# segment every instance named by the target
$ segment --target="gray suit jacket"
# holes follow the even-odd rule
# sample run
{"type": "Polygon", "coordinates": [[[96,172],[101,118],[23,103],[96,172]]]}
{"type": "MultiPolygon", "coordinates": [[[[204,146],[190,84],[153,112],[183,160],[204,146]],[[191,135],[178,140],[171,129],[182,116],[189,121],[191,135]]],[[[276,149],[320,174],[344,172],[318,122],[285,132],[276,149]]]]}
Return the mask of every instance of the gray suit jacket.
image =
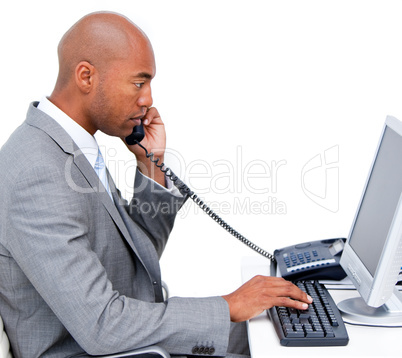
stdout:
{"type": "Polygon", "coordinates": [[[0,152],[0,311],[15,357],[65,357],[84,353],[101,355],[159,343],[172,354],[190,355],[195,345],[214,348],[206,352],[222,355],[226,354],[230,325],[228,306],[222,297],[198,298],[172,298],[163,303],[159,260],[173,226],[176,213],[186,199],[173,196],[164,190],[154,190],[153,181],[136,174],[135,187],[135,200],[129,204],[122,199],[111,178],[109,178],[115,205],[105,191],[92,167],[65,131],[51,118],[36,108],[35,102],[29,108],[26,121],[15,131],[0,152]],[[156,215],[142,215],[141,208],[145,205],[162,208],[156,215]]]}

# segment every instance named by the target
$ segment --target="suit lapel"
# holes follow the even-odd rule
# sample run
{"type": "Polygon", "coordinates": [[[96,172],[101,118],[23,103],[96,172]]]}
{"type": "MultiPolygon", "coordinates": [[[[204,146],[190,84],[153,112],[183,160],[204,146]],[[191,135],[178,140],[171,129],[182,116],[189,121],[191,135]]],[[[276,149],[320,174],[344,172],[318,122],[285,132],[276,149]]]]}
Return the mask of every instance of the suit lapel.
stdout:
{"type": "MultiPolygon", "coordinates": [[[[78,148],[74,155],[74,163],[88,182],[90,186],[97,194],[102,204],[109,214],[121,232],[123,236],[137,255],[138,253],[130,238],[130,235],[117,209],[106,190],[103,186],[99,178],[94,170],[85,157],[78,148]]],[[[113,190],[115,190],[114,185],[113,186],[113,190]]],[[[109,177],[109,182],[111,180],[109,177]]]]}
{"type": "MultiPolygon", "coordinates": [[[[146,269],[146,266],[143,262],[126,226],[119,211],[100,181],[96,173],[84,155],[64,129],[52,118],[43,112],[37,109],[38,102],[34,102],[29,108],[26,122],[31,125],[47,133],[52,140],[56,142],[62,150],[68,154],[72,155],[72,163],[69,165],[75,165],[80,171],[89,184],[92,189],[87,189],[97,193],[102,204],[107,211],[128,244],[146,269]]],[[[114,199],[118,198],[117,190],[110,175],[108,175],[110,186],[114,199]]],[[[118,207],[120,207],[117,200],[116,202],[118,207]]]]}
{"type": "MultiPolygon", "coordinates": [[[[82,152],[78,149],[74,156],[74,163],[78,168],[86,179],[91,187],[95,190],[103,206],[106,209],[120,231],[123,237],[135,254],[145,270],[151,284],[156,279],[160,281],[160,276],[159,265],[156,267],[149,262],[149,253],[147,255],[140,242],[137,242],[146,235],[135,225],[125,210],[124,206],[120,204],[121,199],[117,192],[117,189],[108,171],[107,174],[110,188],[113,198],[113,202],[112,200],[104,187],[96,173],[85,157],[82,152]],[[135,244],[133,238],[137,238],[136,242],[139,246],[135,244]]],[[[160,301],[162,298],[162,293],[155,292],[155,298],[160,301]]]]}

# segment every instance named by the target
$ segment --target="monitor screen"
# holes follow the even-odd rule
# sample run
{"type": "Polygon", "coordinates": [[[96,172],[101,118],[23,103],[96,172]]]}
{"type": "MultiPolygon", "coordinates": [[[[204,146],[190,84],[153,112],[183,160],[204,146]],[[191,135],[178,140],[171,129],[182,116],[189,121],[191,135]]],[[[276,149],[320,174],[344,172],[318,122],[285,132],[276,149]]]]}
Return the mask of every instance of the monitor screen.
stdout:
{"type": "Polygon", "coordinates": [[[342,267],[359,292],[361,297],[348,299],[338,303],[338,307],[350,323],[356,323],[372,325],[402,325],[402,294],[395,289],[401,265],[402,253],[402,122],[392,117],[387,117],[377,150],[371,167],[348,239],[345,244],[340,261],[342,267]]]}
{"type": "Polygon", "coordinates": [[[374,277],[379,261],[402,190],[402,137],[388,126],[386,126],[384,132],[367,185],[350,237],[349,243],[355,252],[372,276],[374,277]]]}

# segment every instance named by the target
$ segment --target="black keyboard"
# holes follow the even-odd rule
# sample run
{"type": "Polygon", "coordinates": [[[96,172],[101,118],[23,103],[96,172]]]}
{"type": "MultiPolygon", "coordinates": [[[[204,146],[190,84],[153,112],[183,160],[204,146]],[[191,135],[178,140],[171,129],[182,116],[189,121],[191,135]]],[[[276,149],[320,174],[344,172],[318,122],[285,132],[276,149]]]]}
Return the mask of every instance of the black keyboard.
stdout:
{"type": "Polygon", "coordinates": [[[340,313],[336,305],[325,286],[316,281],[297,281],[293,283],[313,298],[313,303],[309,305],[308,309],[304,311],[285,307],[273,307],[267,311],[274,325],[276,331],[280,340],[280,344],[284,346],[346,346],[349,340],[345,325],[343,321],[340,313]]]}

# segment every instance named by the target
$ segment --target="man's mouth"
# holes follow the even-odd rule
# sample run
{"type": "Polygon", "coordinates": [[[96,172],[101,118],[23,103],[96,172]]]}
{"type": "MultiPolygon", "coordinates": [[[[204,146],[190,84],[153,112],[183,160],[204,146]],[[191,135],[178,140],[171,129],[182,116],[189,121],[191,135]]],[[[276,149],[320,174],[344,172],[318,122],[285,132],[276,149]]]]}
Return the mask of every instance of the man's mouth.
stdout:
{"type": "Polygon", "coordinates": [[[141,122],[142,116],[140,117],[130,118],[130,121],[131,119],[134,123],[136,127],[137,126],[141,124],[141,122]]]}
{"type": "Polygon", "coordinates": [[[145,113],[141,113],[141,114],[130,118],[130,120],[132,120],[135,124],[135,126],[137,126],[141,124],[142,120],[146,114],[146,111],[145,113]]]}

